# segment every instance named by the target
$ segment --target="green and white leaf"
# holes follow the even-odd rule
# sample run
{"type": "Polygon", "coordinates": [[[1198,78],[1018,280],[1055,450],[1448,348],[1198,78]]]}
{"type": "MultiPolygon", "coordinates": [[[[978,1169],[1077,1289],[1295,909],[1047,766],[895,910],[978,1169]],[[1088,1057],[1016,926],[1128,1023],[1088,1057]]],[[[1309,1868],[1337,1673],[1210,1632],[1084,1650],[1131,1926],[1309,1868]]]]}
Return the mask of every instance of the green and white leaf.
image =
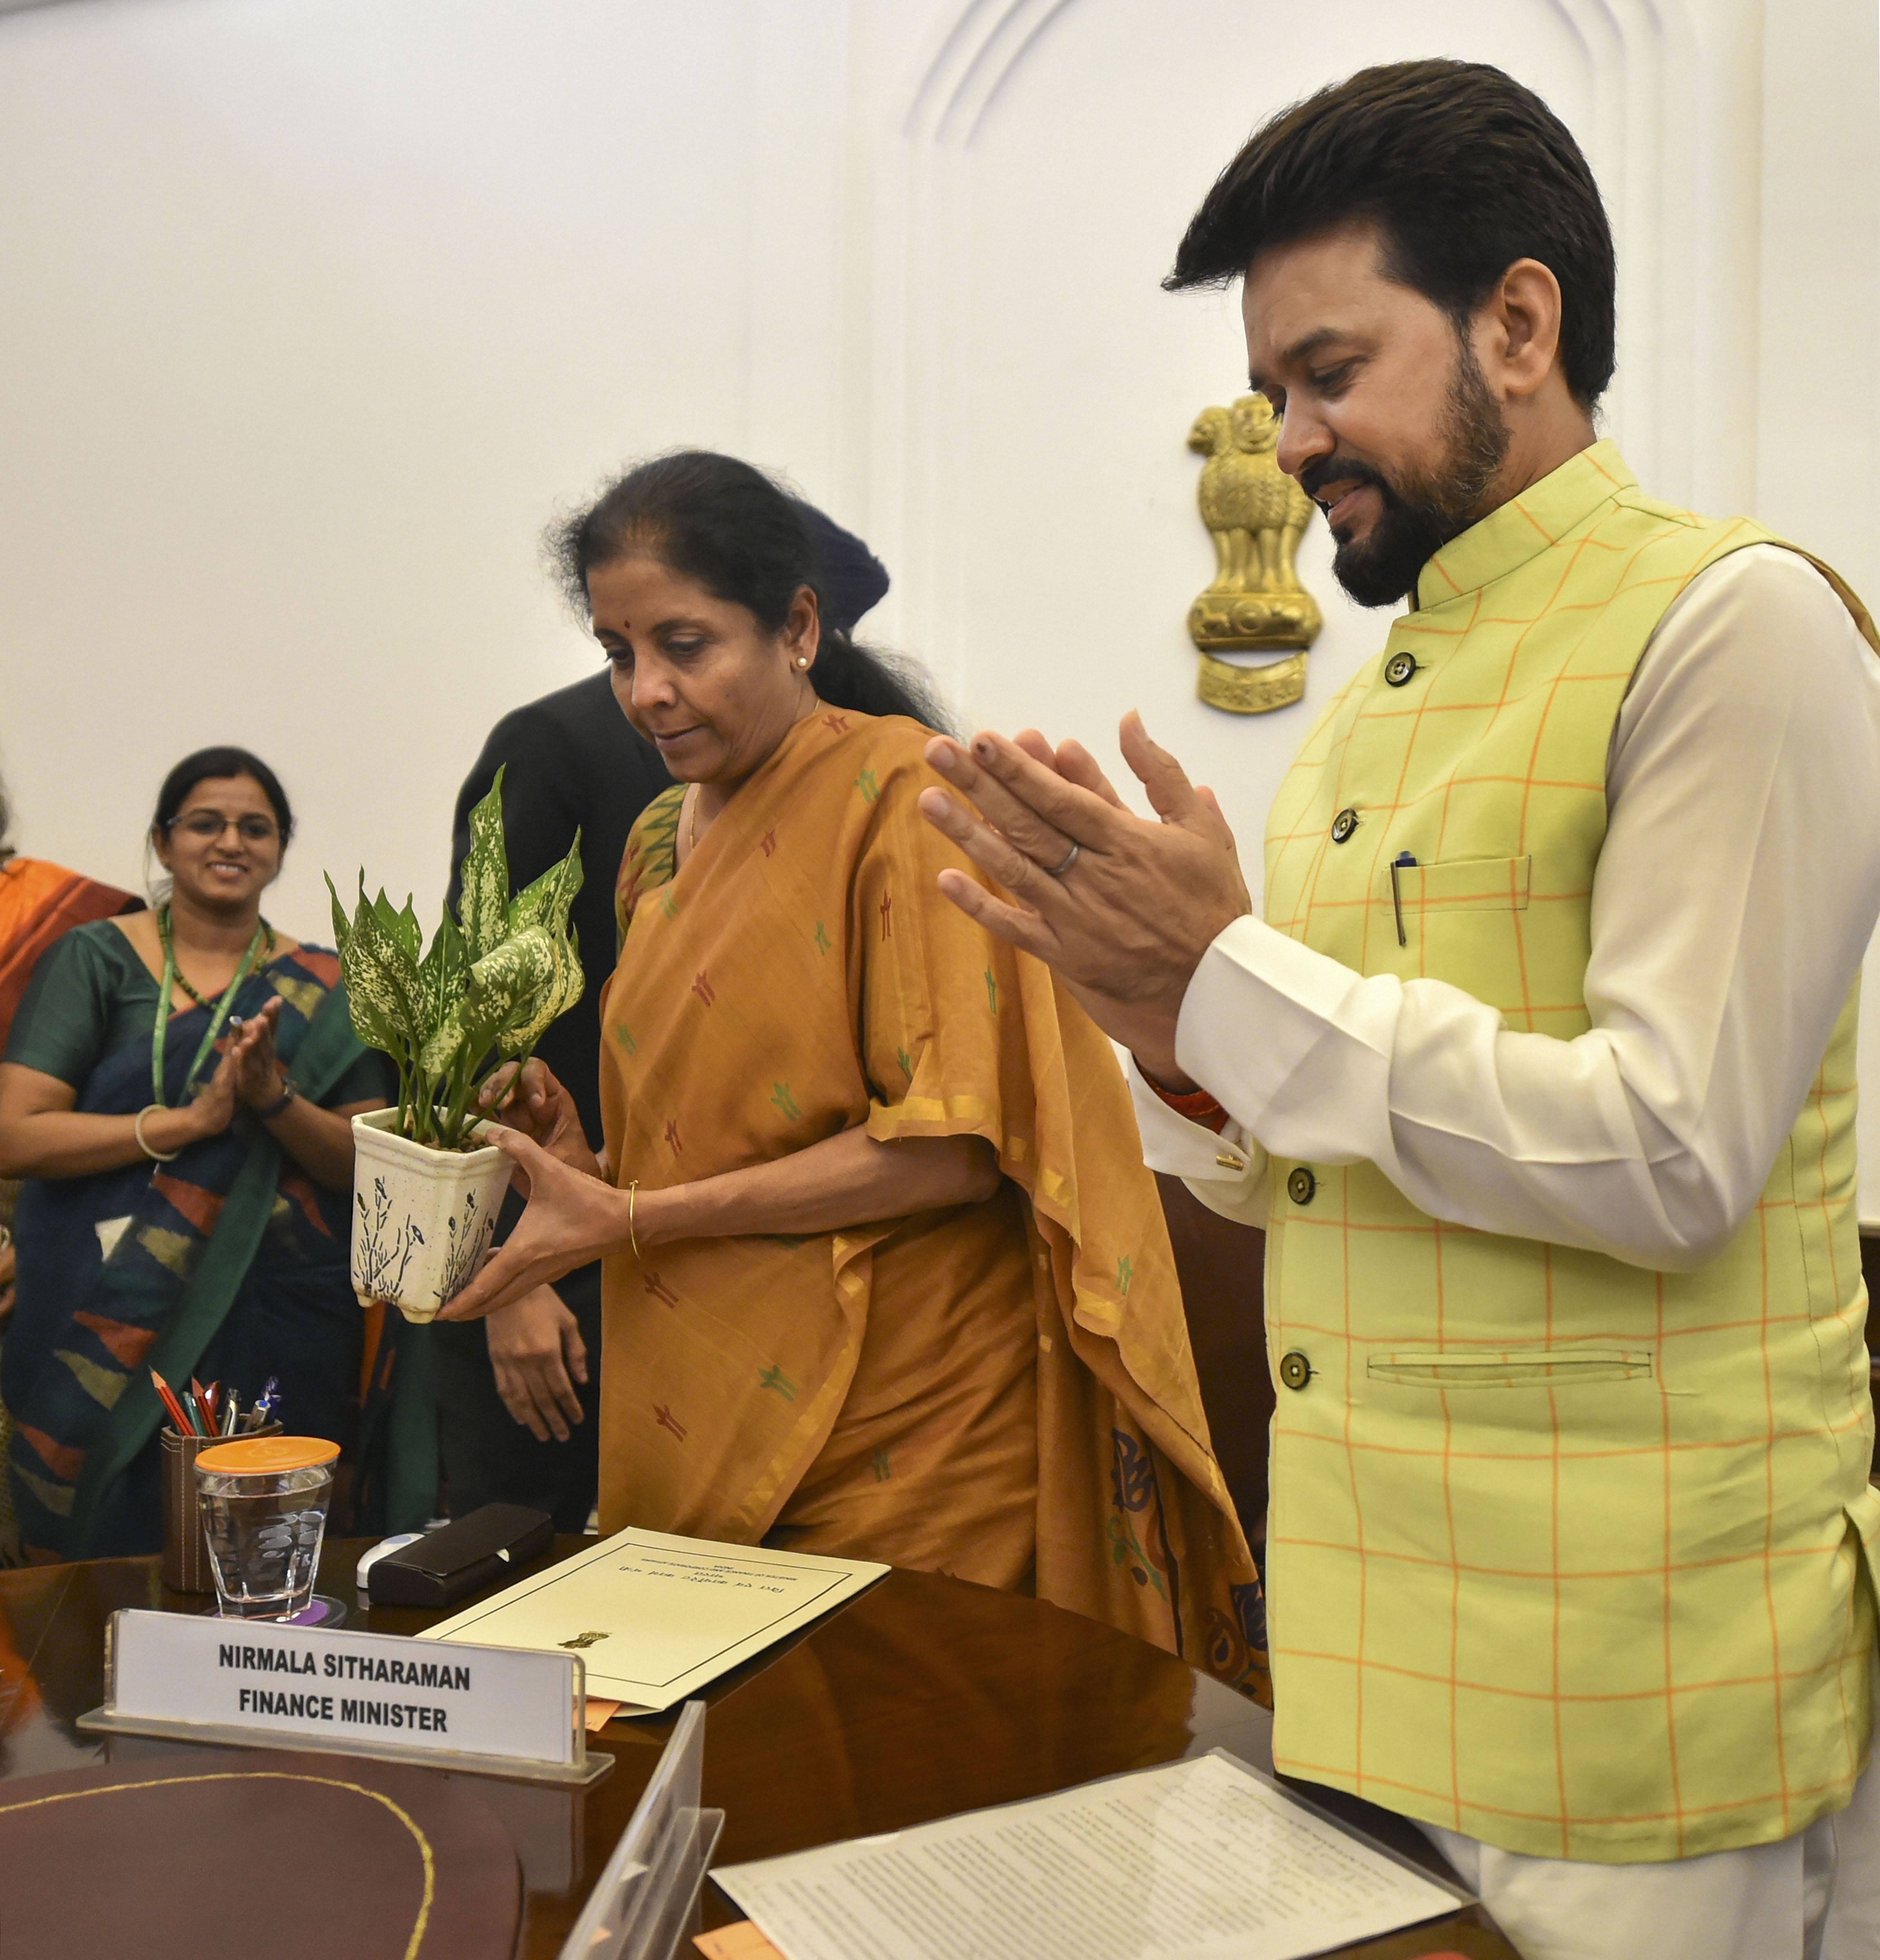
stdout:
{"type": "Polygon", "coordinates": [[[377,926],[400,948],[415,970],[422,953],[422,933],[409,897],[402,909],[394,907],[382,889],[371,905],[377,926]]]}
{"type": "Polygon", "coordinates": [[[565,934],[558,931],[550,935],[554,966],[547,985],[540,991],[527,1020],[508,1025],[500,1035],[499,1045],[505,1058],[515,1059],[530,1055],[553,1022],[578,1004],[585,990],[585,975],[579,959],[578,934],[571,930],[565,934]]]}
{"type": "Polygon", "coordinates": [[[467,993],[467,1004],[475,1020],[490,1027],[494,1035],[533,1016],[538,998],[552,989],[556,978],[556,935],[541,925],[527,927],[505,939],[492,952],[471,965],[467,993]]]}
{"type": "Polygon", "coordinates": [[[490,791],[470,812],[471,843],[464,863],[458,909],[460,922],[470,961],[473,963],[495,950],[508,932],[509,875],[502,815],[502,788],[506,765],[499,768],[490,791]]]}
{"type": "Polygon", "coordinates": [[[539,926],[505,939],[494,950],[470,966],[463,997],[447,1020],[428,1039],[419,1060],[425,1070],[439,1073],[467,1053],[475,1060],[500,1044],[508,1027],[532,1016],[538,996],[551,988],[554,975],[554,940],[539,926]]]}
{"type": "Polygon", "coordinates": [[[359,902],[340,961],[355,1029],[362,1040],[398,1058],[416,1050],[424,1039],[424,1008],[416,961],[409,956],[403,936],[387,929],[384,915],[389,911],[382,893],[377,905],[366,899],[362,880],[359,902]]]}
{"type": "Polygon", "coordinates": [[[408,894],[405,905],[397,915],[397,936],[411,963],[415,967],[420,963],[423,950],[423,934],[411,896],[408,894]]]}
{"type": "Polygon", "coordinates": [[[543,874],[509,903],[507,927],[512,933],[539,923],[557,934],[566,931],[573,902],[584,886],[585,873],[580,854],[581,831],[577,829],[572,848],[564,859],[543,874]]]}
{"type": "Polygon", "coordinates": [[[423,999],[422,1040],[426,1041],[447,1023],[462,998],[470,964],[463,934],[447,908],[429,950],[419,969],[423,999]]]}
{"type": "Polygon", "coordinates": [[[329,873],[324,875],[330,893],[336,945],[343,959],[352,927],[329,873]]]}

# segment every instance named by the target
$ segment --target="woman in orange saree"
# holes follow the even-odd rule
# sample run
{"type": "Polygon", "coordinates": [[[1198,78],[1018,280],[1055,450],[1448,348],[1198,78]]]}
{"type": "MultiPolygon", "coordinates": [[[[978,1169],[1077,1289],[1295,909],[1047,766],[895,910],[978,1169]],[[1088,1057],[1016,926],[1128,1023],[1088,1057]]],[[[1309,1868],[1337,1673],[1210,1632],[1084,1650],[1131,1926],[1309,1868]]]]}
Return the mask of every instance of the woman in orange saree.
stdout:
{"type": "Polygon", "coordinates": [[[48,861],[20,857],[5,842],[8,814],[4,793],[0,793],[0,1050],[3,1050],[11,1023],[40,957],[51,944],[74,926],[143,908],[143,900],[48,861]]]}
{"type": "Polygon", "coordinates": [[[505,1141],[532,1186],[524,1220],[447,1317],[486,1312],[597,1251],[605,1257],[601,1522],[884,1560],[1036,1594],[1145,1637],[1250,1689],[1264,1683],[1259,1583],[1209,1440],[1159,1196],[1142,1161],[1127,1092],[1110,1045],[1042,966],[1006,948],[939,894],[938,871],[968,864],[918,813],[928,739],[922,703],[856,649],[819,635],[814,561],[791,542],[791,501],[757,473],[723,457],[679,456],[642,466],[570,529],[575,565],[624,705],[680,780],[636,825],[621,871],[622,960],[601,1005],[607,1161],[587,1156],[559,1086],[532,1067],[505,1141]],[[768,548],[785,573],[767,603],[744,572],[768,548]],[[699,507],[738,514],[719,539],[699,507]]]}
{"type": "MultiPolygon", "coordinates": [[[[142,908],[143,901],[127,892],[110,887],[49,861],[18,856],[7,839],[11,826],[9,800],[0,789],[0,1054],[4,1052],[13,1019],[41,956],[71,928],[142,908]]],[[[3,1334],[14,1308],[17,1255],[11,1236],[18,1185],[11,1180],[0,1183],[0,1334],[3,1334]]],[[[16,1539],[10,1495],[0,1478],[0,1564],[7,1564],[16,1539]]],[[[9,1446],[11,1427],[8,1412],[0,1407],[0,1455],[9,1446]]]]}

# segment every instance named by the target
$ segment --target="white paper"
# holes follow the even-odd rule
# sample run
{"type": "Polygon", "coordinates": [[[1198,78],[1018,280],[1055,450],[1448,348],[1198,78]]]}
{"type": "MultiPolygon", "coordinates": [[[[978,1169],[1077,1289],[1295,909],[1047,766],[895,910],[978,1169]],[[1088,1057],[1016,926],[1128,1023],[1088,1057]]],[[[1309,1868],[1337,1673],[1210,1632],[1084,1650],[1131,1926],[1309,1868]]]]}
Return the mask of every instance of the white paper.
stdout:
{"type": "Polygon", "coordinates": [[[901,1832],[717,1870],[713,1877],[789,1960],[1295,1960],[1456,1911],[1458,1895],[1344,1833],[1222,1752],[901,1832]]]}
{"type": "Polygon", "coordinates": [[[665,1709],[870,1585],[890,1568],[883,1564],[701,1541],[629,1529],[587,1552],[491,1597],[432,1628],[419,1637],[546,1651],[579,1651],[585,1663],[587,1694],[626,1704],[626,1712],[655,1712],[665,1709]]]}

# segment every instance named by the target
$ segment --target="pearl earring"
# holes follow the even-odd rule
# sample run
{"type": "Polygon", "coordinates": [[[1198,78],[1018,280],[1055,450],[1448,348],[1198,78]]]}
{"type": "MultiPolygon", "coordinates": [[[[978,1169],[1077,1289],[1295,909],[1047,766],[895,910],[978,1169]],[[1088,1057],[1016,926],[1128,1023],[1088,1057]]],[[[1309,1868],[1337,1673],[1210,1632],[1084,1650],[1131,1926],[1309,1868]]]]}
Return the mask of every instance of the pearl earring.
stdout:
{"type": "Polygon", "coordinates": [[[808,657],[804,656],[798,656],[794,663],[799,670],[807,670],[810,663],[808,657]]]}

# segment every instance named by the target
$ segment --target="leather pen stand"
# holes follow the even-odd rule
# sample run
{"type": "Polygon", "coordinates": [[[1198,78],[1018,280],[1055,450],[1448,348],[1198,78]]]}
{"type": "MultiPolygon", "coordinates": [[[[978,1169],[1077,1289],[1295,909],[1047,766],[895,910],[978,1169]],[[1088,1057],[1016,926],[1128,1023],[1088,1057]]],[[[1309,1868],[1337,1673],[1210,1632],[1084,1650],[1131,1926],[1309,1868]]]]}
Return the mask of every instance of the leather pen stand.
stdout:
{"type": "MultiPolygon", "coordinates": [[[[202,1526],[195,1475],[196,1459],[203,1450],[236,1438],[183,1437],[167,1427],[160,1431],[163,1527],[161,1580],[167,1589],[186,1593],[208,1594],[215,1591],[213,1574],[202,1526]]],[[[278,1421],[243,1433],[241,1439],[279,1433],[282,1426],[278,1421]]]]}

